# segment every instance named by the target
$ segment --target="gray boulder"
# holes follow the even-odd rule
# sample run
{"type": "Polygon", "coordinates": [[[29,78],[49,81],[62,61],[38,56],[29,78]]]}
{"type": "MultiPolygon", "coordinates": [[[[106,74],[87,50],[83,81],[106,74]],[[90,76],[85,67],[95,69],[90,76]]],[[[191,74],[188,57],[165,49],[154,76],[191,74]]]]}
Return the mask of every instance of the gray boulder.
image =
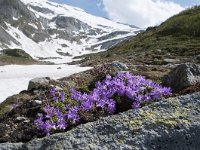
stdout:
{"type": "Polygon", "coordinates": [[[46,77],[41,77],[43,78],[35,78],[29,81],[28,90],[29,91],[36,89],[43,88],[44,88],[48,87],[50,82],[50,78],[46,77]]]}
{"type": "Polygon", "coordinates": [[[172,98],[155,103],[136,110],[130,110],[126,112],[111,116],[99,119],[98,121],[81,125],[65,133],[59,133],[39,139],[35,139],[27,143],[4,143],[0,144],[0,150],[36,150],[45,149],[51,150],[55,149],[64,150],[103,150],[151,150],[199,150],[200,140],[200,93],[194,93],[194,94],[172,98]]]}
{"type": "Polygon", "coordinates": [[[194,85],[200,83],[200,66],[196,64],[191,64],[187,63],[189,64],[183,64],[179,65],[173,69],[172,70],[170,73],[162,78],[162,84],[166,86],[171,87],[173,91],[178,91],[186,87],[194,85]]]}

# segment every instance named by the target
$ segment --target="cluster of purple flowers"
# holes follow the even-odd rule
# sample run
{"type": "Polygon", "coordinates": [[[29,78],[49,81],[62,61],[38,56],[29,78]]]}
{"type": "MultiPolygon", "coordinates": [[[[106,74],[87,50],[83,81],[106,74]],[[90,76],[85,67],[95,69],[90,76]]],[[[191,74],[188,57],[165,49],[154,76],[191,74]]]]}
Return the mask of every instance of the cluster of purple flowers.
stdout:
{"type": "MultiPolygon", "coordinates": [[[[57,91],[53,88],[50,92],[53,101],[62,103],[62,106],[64,105],[64,107],[58,107],[48,105],[44,107],[44,111],[46,115],[39,116],[35,123],[38,129],[43,131],[48,134],[53,130],[58,130],[65,129],[72,124],[74,124],[80,121],[79,111],[92,111],[98,108],[105,111],[109,114],[113,114],[116,110],[116,106],[119,104],[115,98],[116,96],[121,97],[126,97],[132,104],[132,108],[136,109],[137,108],[141,107],[141,104],[152,101],[158,100],[163,97],[171,94],[171,89],[169,88],[163,87],[151,81],[146,79],[142,76],[134,76],[128,72],[121,72],[113,77],[108,74],[102,82],[98,81],[95,86],[92,92],[87,93],[83,93],[74,89],[69,90],[71,98],[74,102],[75,106],[65,102],[65,94],[57,91]]],[[[123,103],[123,101],[120,102],[123,103]]]]}
{"type": "Polygon", "coordinates": [[[44,133],[45,134],[49,135],[52,130],[65,130],[69,125],[77,123],[79,120],[78,111],[78,107],[73,105],[69,104],[68,103],[65,99],[66,94],[62,91],[56,90],[56,88],[51,88],[50,92],[50,96],[52,100],[51,105],[48,103],[43,109],[44,114],[38,114],[39,117],[34,121],[38,129],[44,133]]]}

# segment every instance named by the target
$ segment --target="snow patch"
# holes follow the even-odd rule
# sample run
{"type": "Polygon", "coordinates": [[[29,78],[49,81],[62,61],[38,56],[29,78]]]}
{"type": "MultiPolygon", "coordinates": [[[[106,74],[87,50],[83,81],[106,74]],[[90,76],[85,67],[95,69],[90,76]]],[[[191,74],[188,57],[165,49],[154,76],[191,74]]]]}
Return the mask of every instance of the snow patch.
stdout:
{"type": "Polygon", "coordinates": [[[19,65],[9,65],[7,66],[0,66],[0,103],[6,99],[7,97],[18,93],[23,90],[26,90],[28,86],[29,81],[34,78],[39,77],[50,77],[55,79],[68,76],[73,74],[76,73],[90,69],[92,68],[90,67],[81,67],[73,65],[31,65],[27,66],[19,65]]]}
{"type": "Polygon", "coordinates": [[[47,2],[49,0],[19,0],[26,4],[32,3],[36,3],[47,2]]]}

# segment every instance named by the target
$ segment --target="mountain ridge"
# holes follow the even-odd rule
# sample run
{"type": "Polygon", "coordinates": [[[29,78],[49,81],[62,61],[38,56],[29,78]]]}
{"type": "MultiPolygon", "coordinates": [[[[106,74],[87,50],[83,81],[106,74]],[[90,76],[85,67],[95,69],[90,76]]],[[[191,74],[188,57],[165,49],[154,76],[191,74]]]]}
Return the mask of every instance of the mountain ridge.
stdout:
{"type": "Polygon", "coordinates": [[[89,14],[82,9],[64,4],[63,5],[52,2],[45,0],[39,0],[33,2],[29,0],[19,0],[21,1],[13,0],[1,0],[0,3],[3,11],[0,15],[2,22],[0,25],[0,32],[4,33],[4,37],[0,36],[0,50],[17,48],[22,49],[32,56],[34,58],[38,59],[43,58],[59,62],[65,61],[70,61],[74,56],[101,51],[111,47],[124,40],[125,39],[135,35],[141,30],[134,26],[126,25],[119,23],[114,22],[110,20],[103,18],[94,16],[89,14]],[[60,59],[54,60],[50,59],[53,57],[60,59]],[[11,10],[8,12],[5,10],[11,10]],[[100,38],[105,37],[102,39],[100,38]]]}

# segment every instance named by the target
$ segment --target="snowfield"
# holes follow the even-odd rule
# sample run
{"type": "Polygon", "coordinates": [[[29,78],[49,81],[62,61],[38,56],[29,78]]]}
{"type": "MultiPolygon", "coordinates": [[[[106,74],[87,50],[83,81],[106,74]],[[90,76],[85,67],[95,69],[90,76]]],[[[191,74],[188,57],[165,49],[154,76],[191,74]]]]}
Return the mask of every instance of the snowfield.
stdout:
{"type": "Polygon", "coordinates": [[[90,67],[81,67],[73,65],[30,65],[26,66],[20,65],[8,65],[6,66],[0,66],[0,103],[6,99],[8,97],[18,93],[23,90],[26,90],[28,86],[29,81],[34,78],[37,77],[50,77],[55,79],[71,75],[75,73],[76,73],[90,69],[92,68],[90,67]],[[60,67],[62,69],[57,69],[60,67]]]}

